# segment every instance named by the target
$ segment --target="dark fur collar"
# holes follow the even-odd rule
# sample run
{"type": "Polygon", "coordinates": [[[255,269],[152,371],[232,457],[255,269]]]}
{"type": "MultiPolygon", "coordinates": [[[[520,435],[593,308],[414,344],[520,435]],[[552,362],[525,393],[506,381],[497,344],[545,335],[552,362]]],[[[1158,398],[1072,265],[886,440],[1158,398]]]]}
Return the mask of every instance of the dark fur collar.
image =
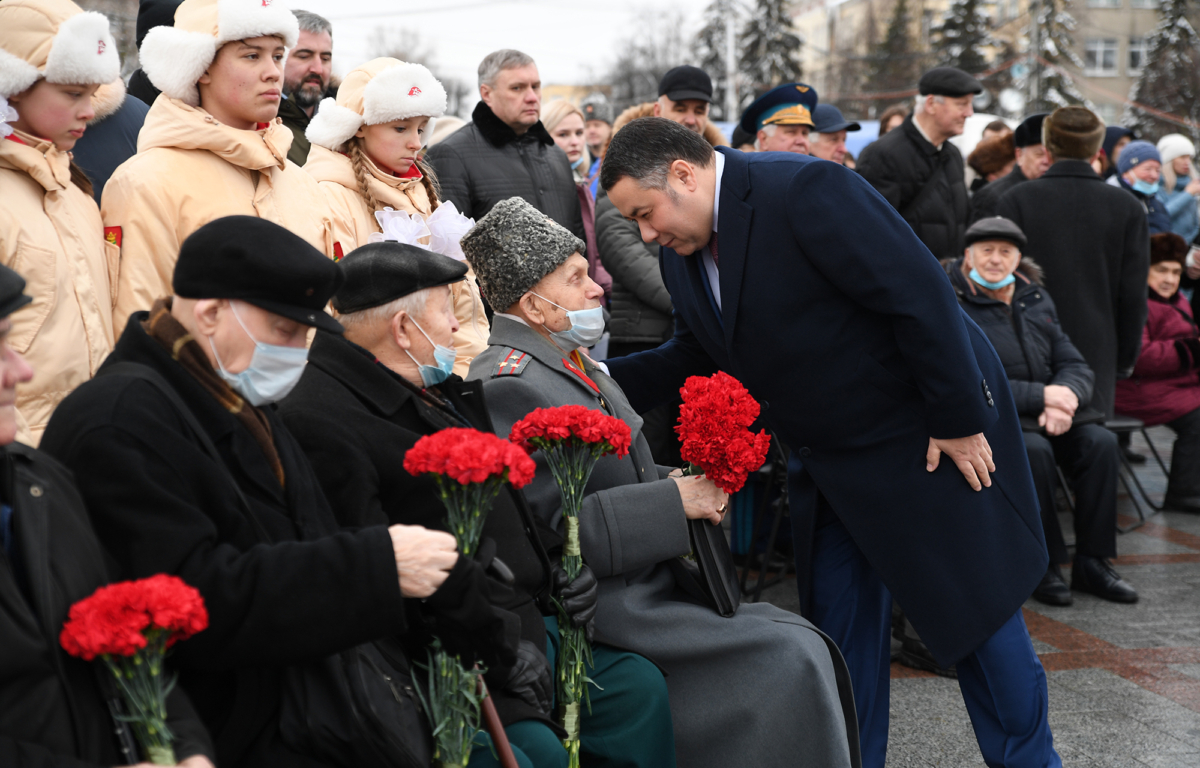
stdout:
{"type": "MultiPolygon", "coordinates": [[[[485,102],[479,101],[472,114],[472,120],[486,140],[497,148],[501,148],[522,138],[511,129],[508,125],[498,118],[485,102]]],[[[539,120],[527,133],[541,143],[547,145],[554,145],[553,139],[539,120]]]]}

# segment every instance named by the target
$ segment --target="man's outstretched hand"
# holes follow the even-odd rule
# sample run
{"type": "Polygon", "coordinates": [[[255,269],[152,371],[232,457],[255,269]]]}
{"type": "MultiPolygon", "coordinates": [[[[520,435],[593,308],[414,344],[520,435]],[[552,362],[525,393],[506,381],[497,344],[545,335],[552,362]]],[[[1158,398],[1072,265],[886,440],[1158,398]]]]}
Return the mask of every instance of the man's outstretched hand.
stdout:
{"type": "Polygon", "coordinates": [[[992,451],[984,435],[980,433],[972,436],[954,439],[942,439],[930,438],[927,453],[927,471],[932,472],[937,469],[942,453],[946,454],[956,465],[967,481],[976,492],[991,485],[990,473],[996,472],[992,456],[992,451]]]}

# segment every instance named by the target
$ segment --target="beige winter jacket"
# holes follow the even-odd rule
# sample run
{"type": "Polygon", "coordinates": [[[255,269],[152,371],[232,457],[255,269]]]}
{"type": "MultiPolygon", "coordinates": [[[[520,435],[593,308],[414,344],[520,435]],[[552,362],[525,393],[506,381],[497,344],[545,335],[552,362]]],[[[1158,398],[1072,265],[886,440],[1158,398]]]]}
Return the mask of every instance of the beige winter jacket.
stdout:
{"type": "Polygon", "coordinates": [[[100,214],[93,198],[70,182],[69,154],[58,151],[52,143],[17,132],[23,143],[9,139],[0,141],[0,255],[4,264],[24,276],[32,303],[11,315],[10,345],[34,367],[33,380],[18,387],[17,408],[21,429],[17,439],[36,447],[55,407],[75,388],[92,377],[114,345],[112,283],[116,275],[119,255],[115,245],[106,244],[100,214]]]}
{"type": "MultiPolygon", "coordinates": [[[[359,190],[350,157],[314,144],[304,169],[317,180],[332,213],[334,237],[344,255],[368,242],[369,235],[382,230],[359,190]]],[[[465,379],[472,359],[486,349],[490,330],[473,270],[468,266],[467,280],[451,285],[455,314],[461,329],[454,335],[456,354],[454,373],[465,379]]],[[[401,179],[383,171],[367,158],[367,168],[370,173],[368,184],[376,200],[383,206],[428,217],[434,211],[421,178],[401,179]]]]}
{"type": "Polygon", "coordinates": [[[101,209],[105,227],[118,228],[121,253],[114,319],[118,336],[132,312],[149,309],[155,299],[170,294],[174,267],[182,241],[201,226],[217,218],[232,215],[248,215],[268,219],[296,233],[332,258],[332,227],[327,205],[314,179],[286,158],[293,134],[277,118],[261,130],[240,130],[224,125],[202,109],[163,95],[155,99],[139,135],[138,153],[117,168],[104,190],[101,209]]]}

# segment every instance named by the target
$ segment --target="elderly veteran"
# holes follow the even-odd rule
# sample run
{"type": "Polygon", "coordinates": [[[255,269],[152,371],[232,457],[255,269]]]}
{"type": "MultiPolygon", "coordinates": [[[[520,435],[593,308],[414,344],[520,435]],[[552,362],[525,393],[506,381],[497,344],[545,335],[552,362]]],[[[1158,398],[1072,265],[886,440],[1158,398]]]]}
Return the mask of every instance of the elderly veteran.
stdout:
{"type": "MultiPolygon", "coordinates": [[[[484,601],[472,599],[484,589],[482,568],[471,559],[458,557],[452,535],[415,526],[375,525],[341,532],[307,457],[270,405],[293,389],[305,367],[308,336],[313,326],[337,334],[342,327],[323,310],[343,280],[340,267],[297,235],[260,217],[221,218],[199,228],[183,242],[173,274],[173,295],[158,299],[150,311],[134,313],[99,375],[64,400],[45,433],[41,447],[73,472],[92,522],[119,578],[140,578],[159,573],[173,574],[202,592],[210,616],[208,629],[172,650],[181,685],[214,738],[218,765],[306,768],[342,765],[339,752],[306,723],[346,701],[314,695],[315,707],[301,708],[287,694],[290,668],[314,664],[362,644],[397,637],[442,614],[471,624],[483,654],[503,643],[503,619],[484,601]]],[[[517,651],[510,647],[491,658],[513,665],[517,651]]]]}
{"type": "Polygon", "coordinates": [[[812,113],[814,138],[810,141],[811,155],[843,165],[847,153],[846,142],[848,132],[856,132],[861,130],[861,124],[846,120],[838,108],[830,104],[818,104],[812,113]]]}
{"type": "Polygon", "coordinates": [[[1041,282],[1041,268],[1020,253],[1026,244],[1025,235],[1014,222],[999,216],[981,219],[967,230],[965,255],[946,268],[964,311],[979,325],[996,349],[1004,366],[1020,418],[1039,503],[1051,564],[1032,596],[1045,604],[1065,606],[1074,602],[1059,567],[1069,559],[1054,503],[1057,480],[1056,464],[1062,466],[1075,493],[1075,553],[1070,587],[1116,602],[1136,603],[1138,593],[1114,571],[1109,560],[1116,556],[1116,498],[1119,458],[1116,436],[1102,426],[1103,414],[1086,407],[1093,391],[1094,373],[1059,325],[1055,304],[1041,282]]]}
{"type": "MultiPolygon", "coordinates": [[[[317,331],[309,355],[309,363],[295,390],[280,403],[279,413],[308,456],[340,523],[347,528],[399,524],[446,530],[446,511],[433,481],[426,476],[414,477],[401,469],[406,452],[422,437],[450,427],[469,427],[492,432],[481,382],[465,383],[452,373],[456,327],[450,287],[468,275],[467,264],[405,243],[383,242],[360,247],[339,262],[347,280],[331,301],[346,335],[317,331]]],[[[580,627],[591,622],[596,610],[596,580],[588,568],[570,584],[560,566],[561,538],[544,522],[532,516],[521,493],[506,485],[488,515],[479,561],[497,577],[489,582],[491,602],[519,617],[519,661],[503,690],[503,679],[491,691],[517,757],[537,766],[566,765],[567,755],[548,717],[553,690],[547,640],[557,645],[556,628],[550,597],[560,600],[580,627]]],[[[582,749],[586,759],[621,766],[669,766],[675,763],[667,690],[660,672],[647,659],[600,644],[595,649],[590,713],[583,714],[582,749]]],[[[491,758],[490,744],[477,742],[470,766],[486,765],[491,758]]]]}
{"type": "Polygon", "coordinates": [[[749,135],[755,137],[754,146],[757,151],[782,151],[808,155],[812,153],[809,137],[814,125],[813,114],[817,107],[818,95],[812,87],[801,82],[783,84],[768,91],[754,101],[743,113],[738,125],[749,135]]]}
{"type": "MultiPolygon", "coordinates": [[[[650,656],[666,670],[679,764],[688,766],[858,766],[856,720],[844,662],[833,643],[803,618],[766,604],[743,604],[732,618],[723,618],[687,591],[687,574],[677,559],[690,551],[687,519],[719,521],[729,498],[706,478],[669,476],[670,469],[653,464],[640,419],[614,381],[580,352],[602,332],[601,288],[588,278],[583,243],[517,197],[500,203],[462,239],[464,251],[476,270],[485,296],[497,310],[488,350],[473,362],[469,379],[483,382],[493,424],[501,435],[535,409],[579,404],[624,419],[634,433],[630,456],[601,458],[590,480],[580,516],[582,556],[600,580],[596,639],[650,656]]],[[[562,525],[560,494],[540,453],[537,476],[525,491],[535,515],[559,529],[562,525]]]]}

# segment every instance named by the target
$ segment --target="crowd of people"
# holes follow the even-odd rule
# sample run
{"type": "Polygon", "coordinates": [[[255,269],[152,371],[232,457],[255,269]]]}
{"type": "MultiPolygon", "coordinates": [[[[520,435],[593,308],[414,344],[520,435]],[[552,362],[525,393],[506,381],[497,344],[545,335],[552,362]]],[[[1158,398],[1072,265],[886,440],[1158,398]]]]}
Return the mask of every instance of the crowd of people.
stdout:
{"type": "Polygon", "coordinates": [[[335,687],[298,694],[303,672],[364,645],[399,649],[391,674],[403,678],[433,639],[481,664],[503,733],[480,731],[468,765],[498,766],[500,740],[523,768],[567,765],[553,686],[560,611],[593,642],[590,704],[580,720],[584,766],[884,766],[893,609],[913,633],[916,663],[958,677],[985,763],[998,766],[1056,767],[1044,674],[1019,613],[1026,598],[1069,607],[1079,591],[1124,604],[1139,594],[1113,569],[1120,463],[1144,460],[1105,425],[1122,416],[1176,431],[1166,506],[1200,513],[1199,178],[1192,141],[1175,133],[1151,143],[1077,105],[989,125],[966,161],[950,139],[962,133],[981,82],[949,66],[922,75],[915,102],[880,115],[880,137],[854,158],[845,139],[862,127],[804,83],[783,83],[757,96],[727,139],[710,118],[714,82],[703,69],[681,63],[660,78],[657,99],[616,112],[604,95],[544,102],[536,60],[519,50],[497,50],[478,64],[479,101],[467,122],[447,114],[447,91],[425,66],[382,56],[333,79],[330,21],[268,0],[143,0],[137,26],[139,68],[126,83],[107,18],[64,0],[2,0],[0,17],[0,643],[0,764],[33,768],[124,765],[146,757],[128,752],[113,682],[58,647],[70,605],[108,582],[171,573],[201,591],[210,626],[171,653],[180,681],[166,702],[179,765],[350,767],[345,734],[312,727],[313,710],[354,709],[335,687]],[[788,449],[788,487],[801,615],[756,602],[724,618],[707,605],[688,566],[690,520],[721,524],[731,498],[706,476],[683,476],[676,427],[683,379],[720,370],[736,375],[761,404],[763,422],[788,449]],[[564,506],[542,453],[531,485],[498,494],[476,555],[458,553],[435,482],[400,469],[420,437],[465,426],[503,436],[534,409],[577,404],[620,418],[632,429],[631,454],[599,461],[578,515],[584,568],[572,579],[563,568],[564,506]],[[1073,498],[1074,546],[1068,546],[1059,519],[1059,493],[1073,498]]]}

